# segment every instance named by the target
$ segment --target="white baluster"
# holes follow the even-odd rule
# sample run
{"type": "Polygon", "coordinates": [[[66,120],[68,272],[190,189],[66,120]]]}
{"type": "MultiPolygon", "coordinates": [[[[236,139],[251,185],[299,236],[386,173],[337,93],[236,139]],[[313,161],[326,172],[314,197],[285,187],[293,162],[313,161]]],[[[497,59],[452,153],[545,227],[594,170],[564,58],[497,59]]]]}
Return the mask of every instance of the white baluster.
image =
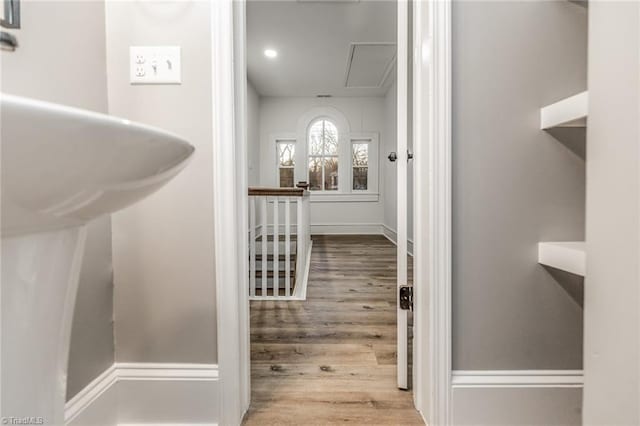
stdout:
{"type": "Polygon", "coordinates": [[[290,269],[290,257],[291,253],[290,246],[290,231],[291,227],[290,214],[290,198],[286,196],[285,201],[285,296],[289,297],[291,292],[290,269]]]}
{"type": "Polygon", "coordinates": [[[262,240],[261,243],[262,265],[262,282],[261,284],[262,290],[261,294],[263,297],[267,295],[267,261],[268,257],[267,242],[267,229],[268,225],[267,212],[267,197],[261,197],[260,203],[261,211],[261,236],[262,240]]]}
{"type": "Polygon", "coordinates": [[[303,197],[298,197],[297,202],[297,212],[296,235],[296,251],[297,255],[296,264],[296,281],[295,286],[299,285],[301,277],[301,274],[304,268],[304,253],[302,250],[304,246],[303,241],[304,230],[303,197]]]}
{"type": "Polygon", "coordinates": [[[273,211],[274,217],[273,221],[274,225],[273,232],[273,242],[274,246],[273,253],[273,278],[273,296],[279,296],[279,214],[278,210],[279,206],[279,198],[274,196],[274,202],[273,211]]]}
{"type": "Polygon", "coordinates": [[[302,267],[300,276],[301,280],[306,267],[307,252],[309,245],[310,234],[309,209],[309,197],[304,195],[301,199],[302,207],[302,212],[303,216],[302,221],[302,232],[301,236],[302,242],[301,250],[303,254],[302,257],[302,267]]]}
{"type": "Polygon", "coordinates": [[[250,256],[250,296],[255,296],[256,280],[256,246],[255,242],[256,238],[255,225],[256,227],[256,212],[255,197],[249,197],[249,214],[250,218],[249,223],[249,238],[250,250],[249,248],[250,256]]]}

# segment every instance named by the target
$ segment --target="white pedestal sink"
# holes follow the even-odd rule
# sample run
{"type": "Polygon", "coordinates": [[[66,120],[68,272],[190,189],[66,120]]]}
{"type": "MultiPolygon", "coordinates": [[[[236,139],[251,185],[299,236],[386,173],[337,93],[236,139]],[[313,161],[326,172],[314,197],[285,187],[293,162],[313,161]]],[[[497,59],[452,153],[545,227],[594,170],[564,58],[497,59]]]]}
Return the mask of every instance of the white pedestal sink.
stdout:
{"type": "Polygon", "coordinates": [[[67,367],[72,319],[86,232],[85,225],[94,218],[119,210],[143,198],[161,187],[185,167],[194,150],[187,142],[176,136],[151,127],[96,113],[8,95],[0,95],[1,133],[1,226],[1,372],[0,417],[21,419],[32,417],[32,423],[42,421],[46,424],[63,425],[67,367]]]}

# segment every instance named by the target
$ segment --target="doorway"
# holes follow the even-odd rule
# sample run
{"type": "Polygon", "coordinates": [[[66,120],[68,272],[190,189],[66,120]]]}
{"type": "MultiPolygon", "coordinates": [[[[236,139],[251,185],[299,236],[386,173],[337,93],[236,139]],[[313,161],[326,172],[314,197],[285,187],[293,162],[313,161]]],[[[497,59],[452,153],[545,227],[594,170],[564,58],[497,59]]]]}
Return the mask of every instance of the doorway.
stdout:
{"type": "MultiPolygon", "coordinates": [[[[413,133],[416,141],[414,167],[415,182],[414,197],[415,237],[413,250],[417,260],[414,275],[418,287],[414,295],[416,327],[413,364],[415,406],[429,423],[449,424],[451,379],[450,362],[450,209],[450,90],[450,1],[439,2],[413,2],[413,39],[416,43],[412,53],[416,58],[414,62],[414,113],[413,133]]],[[[214,153],[216,189],[214,207],[216,211],[216,279],[218,283],[218,346],[221,390],[220,395],[221,423],[235,424],[248,407],[250,399],[249,317],[248,308],[249,271],[247,245],[233,243],[246,240],[248,218],[246,158],[247,151],[246,118],[245,39],[245,2],[220,1],[212,4],[212,22],[216,32],[212,43],[214,62],[214,153]],[[235,151],[236,162],[228,162],[228,154],[235,151]]]]}
{"type": "Polygon", "coordinates": [[[246,123],[249,220],[249,276],[252,403],[245,421],[249,424],[282,423],[337,423],[341,422],[422,424],[420,416],[413,406],[409,376],[410,333],[407,311],[397,309],[398,283],[409,285],[407,244],[411,173],[408,157],[411,101],[408,97],[408,4],[393,1],[331,2],[246,1],[247,119],[246,123]]]}

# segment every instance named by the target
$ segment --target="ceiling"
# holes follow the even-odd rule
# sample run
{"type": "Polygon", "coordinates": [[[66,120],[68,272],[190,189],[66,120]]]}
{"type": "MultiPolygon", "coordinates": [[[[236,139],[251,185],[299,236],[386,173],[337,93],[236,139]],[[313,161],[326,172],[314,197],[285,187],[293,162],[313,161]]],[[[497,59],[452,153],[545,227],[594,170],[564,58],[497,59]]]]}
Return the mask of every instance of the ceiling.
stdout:
{"type": "Polygon", "coordinates": [[[321,95],[344,96],[383,96],[394,79],[396,27],[396,2],[376,0],[296,0],[280,1],[249,0],[247,4],[247,62],[249,79],[261,96],[314,96],[321,95]],[[264,55],[264,49],[275,49],[279,54],[271,60],[264,55]]]}

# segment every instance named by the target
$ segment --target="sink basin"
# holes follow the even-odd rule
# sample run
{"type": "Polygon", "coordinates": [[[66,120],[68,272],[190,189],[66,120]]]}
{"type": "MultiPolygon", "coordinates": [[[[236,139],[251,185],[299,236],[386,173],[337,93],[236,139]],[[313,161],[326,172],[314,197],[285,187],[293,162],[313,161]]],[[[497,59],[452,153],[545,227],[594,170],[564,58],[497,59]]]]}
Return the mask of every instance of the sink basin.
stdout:
{"type": "Polygon", "coordinates": [[[134,203],[160,188],[183,169],[195,149],[180,137],[159,129],[88,111],[20,97],[2,94],[0,98],[1,134],[1,267],[1,388],[0,415],[3,419],[31,417],[40,424],[64,424],[67,367],[72,319],[86,235],[86,224],[95,218],[116,211],[134,203]]]}
{"type": "Polygon", "coordinates": [[[98,216],[116,211],[133,203],[159,188],[182,169],[195,149],[181,138],[158,129],[105,115],[50,103],[8,95],[1,95],[0,102],[2,129],[2,236],[25,234],[82,225],[98,216]]]}

